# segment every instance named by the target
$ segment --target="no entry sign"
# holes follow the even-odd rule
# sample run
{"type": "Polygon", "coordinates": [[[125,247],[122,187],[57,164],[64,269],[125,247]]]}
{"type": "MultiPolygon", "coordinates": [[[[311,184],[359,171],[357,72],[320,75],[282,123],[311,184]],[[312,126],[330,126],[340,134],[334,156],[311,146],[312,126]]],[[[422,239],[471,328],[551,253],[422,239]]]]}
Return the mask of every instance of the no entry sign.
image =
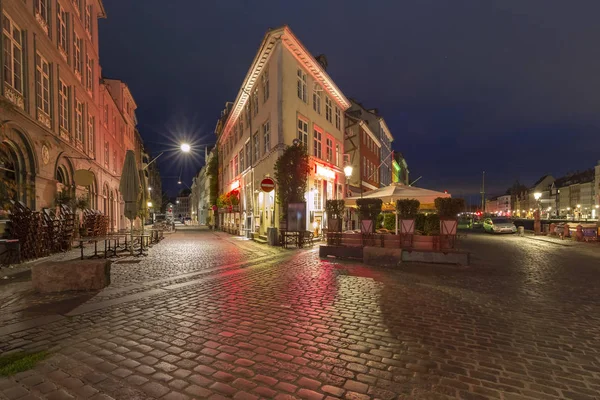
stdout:
{"type": "Polygon", "coordinates": [[[261,187],[262,191],[266,192],[270,192],[274,189],[275,185],[274,181],[270,178],[264,178],[261,182],[261,187]]]}

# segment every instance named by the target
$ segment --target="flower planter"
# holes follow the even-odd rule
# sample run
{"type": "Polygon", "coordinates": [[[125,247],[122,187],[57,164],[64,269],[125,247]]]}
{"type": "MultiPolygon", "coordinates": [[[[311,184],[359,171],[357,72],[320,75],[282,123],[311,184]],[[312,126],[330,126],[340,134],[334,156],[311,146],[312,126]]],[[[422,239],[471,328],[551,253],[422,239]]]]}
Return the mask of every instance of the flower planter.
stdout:
{"type": "Polygon", "coordinates": [[[458,222],[456,219],[441,219],[440,222],[440,234],[443,235],[456,235],[458,222]]]}
{"type": "Polygon", "coordinates": [[[328,219],[328,231],[331,232],[341,232],[341,220],[339,219],[328,219]]]}
{"type": "Polygon", "coordinates": [[[415,219],[403,219],[401,220],[400,221],[400,233],[403,234],[414,234],[415,223],[415,219]]]}
{"type": "Polygon", "coordinates": [[[365,234],[369,234],[373,233],[373,220],[361,220],[361,233],[365,234]]]}
{"type": "Polygon", "coordinates": [[[416,250],[433,250],[437,249],[438,245],[438,236],[431,236],[413,235],[412,248],[416,250]]]}

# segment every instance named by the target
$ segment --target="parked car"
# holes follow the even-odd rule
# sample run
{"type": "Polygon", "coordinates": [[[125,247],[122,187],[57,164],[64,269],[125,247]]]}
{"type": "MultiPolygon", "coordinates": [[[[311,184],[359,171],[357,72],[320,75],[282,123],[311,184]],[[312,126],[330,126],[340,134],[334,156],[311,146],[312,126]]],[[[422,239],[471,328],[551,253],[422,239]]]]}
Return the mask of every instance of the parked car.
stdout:
{"type": "Polygon", "coordinates": [[[511,220],[504,218],[486,218],[483,223],[483,228],[485,232],[494,233],[514,233],[518,230],[515,225],[511,220]]]}

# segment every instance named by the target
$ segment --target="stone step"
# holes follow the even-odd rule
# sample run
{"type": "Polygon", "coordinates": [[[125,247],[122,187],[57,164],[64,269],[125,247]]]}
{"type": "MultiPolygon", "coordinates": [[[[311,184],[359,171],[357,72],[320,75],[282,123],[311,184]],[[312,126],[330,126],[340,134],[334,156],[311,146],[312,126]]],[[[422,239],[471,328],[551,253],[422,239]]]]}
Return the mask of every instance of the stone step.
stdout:
{"type": "Polygon", "coordinates": [[[264,244],[267,244],[268,238],[267,240],[267,236],[263,235],[258,235],[254,234],[253,236],[253,240],[256,242],[264,244]]]}

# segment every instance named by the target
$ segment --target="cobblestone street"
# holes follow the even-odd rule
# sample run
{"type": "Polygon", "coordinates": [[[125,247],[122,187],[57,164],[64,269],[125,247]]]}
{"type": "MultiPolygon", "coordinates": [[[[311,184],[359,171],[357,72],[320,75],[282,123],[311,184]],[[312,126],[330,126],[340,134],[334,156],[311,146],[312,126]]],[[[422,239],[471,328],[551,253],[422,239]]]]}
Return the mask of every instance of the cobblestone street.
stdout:
{"type": "MultiPolygon", "coordinates": [[[[512,236],[470,235],[461,241],[461,247],[472,251],[472,267],[406,264],[394,269],[372,268],[359,263],[318,259],[318,249],[286,250],[264,246],[226,234],[187,229],[176,232],[151,249],[147,258],[113,262],[111,286],[92,297],[36,301],[34,294],[22,295],[33,304],[26,307],[22,301],[2,308],[4,321],[0,326],[0,352],[49,350],[52,355],[32,370],[0,380],[0,399],[112,399],[220,399],[294,399],[445,399],[596,399],[600,397],[600,298],[597,291],[600,274],[600,248],[596,246],[568,246],[512,236]]],[[[4,291],[15,285],[27,285],[26,281],[0,287],[4,291]]]]}

